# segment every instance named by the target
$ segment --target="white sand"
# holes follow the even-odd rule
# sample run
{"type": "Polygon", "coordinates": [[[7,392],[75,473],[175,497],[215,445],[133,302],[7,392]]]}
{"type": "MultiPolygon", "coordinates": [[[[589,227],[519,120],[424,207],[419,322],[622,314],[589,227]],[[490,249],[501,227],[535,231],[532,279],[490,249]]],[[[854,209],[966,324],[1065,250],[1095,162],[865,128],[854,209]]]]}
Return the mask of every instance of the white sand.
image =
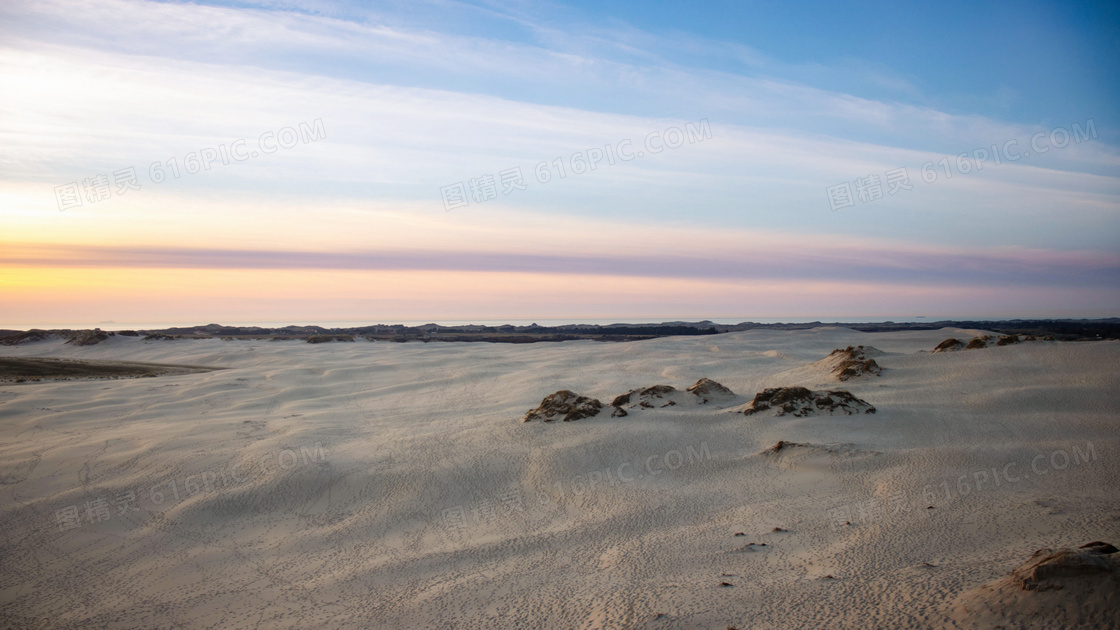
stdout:
{"type": "Polygon", "coordinates": [[[1037,343],[942,354],[927,353],[948,335],[967,340],[976,330],[868,334],[830,328],[790,332],[763,331],[629,343],[336,343],[113,340],[83,349],[52,341],[4,349],[2,354],[175,363],[233,368],[207,373],[130,380],[0,384],[0,627],[508,628],[920,628],[945,626],[953,599],[1006,574],[1039,549],[1120,539],[1120,342],[1037,343]],[[665,383],[683,389],[705,375],[733,389],[743,404],[764,387],[787,385],[848,390],[878,407],[874,415],[795,418],[734,415],[712,405],[646,410],[621,418],[521,424],[520,418],[546,395],[563,388],[604,401],[636,387],[665,383]],[[823,367],[807,367],[837,347],[874,345],[884,373],[837,384],[823,367]],[[772,455],[758,453],[779,440],[813,444],[772,455]],[[75,505],[80,524],[67,528],[58,511],[75,505]],[[120,507],[113,502],[131,490],[137,499],[120,507]],[[956,484],[963,474],[971,492],[962,497],[956,484]],[[96,512],[98,499],[106,499],[109,517],[96,512]],[[200,479],[211,486],[187,497],[200,479]],[[148,493],[159,483],[160,506],[148,493]]]}

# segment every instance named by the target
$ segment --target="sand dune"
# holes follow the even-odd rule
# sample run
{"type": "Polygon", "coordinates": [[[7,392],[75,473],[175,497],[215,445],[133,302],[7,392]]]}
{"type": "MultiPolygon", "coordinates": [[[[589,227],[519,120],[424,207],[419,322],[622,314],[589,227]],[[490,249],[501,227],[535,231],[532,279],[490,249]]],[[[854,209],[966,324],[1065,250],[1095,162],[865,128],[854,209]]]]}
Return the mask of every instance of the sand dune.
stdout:
{"type": "Polygon", "coordinates": [[[980,587],[963,595],[954,602],[950,615],[959,626],[966,628],[1062,627],[1103,628],[1116,627],[1120,608],[1120,561],[1116,547],[1102,541],[1094,541],[1078,548],[1038,550],[1025,562],[1006,577],[980,587]]]}
{"type": "MultiPolygon", "coordinates": [[[[1089,540],[1120,541],[1119,342],[1035,342],[964,352],[930,353],[946,337],[969,339],[986,331],[952,330],[866,334],[839,327],[789,331],[753,331],[614,344],[579,341],[545,344],[323,343],[206,340],[150,342],[118,335],[88,347],[53,339],[5,348],[7,356],[206,365],[226,370],[125,380],[0,384],[0,621],[17,628],[247,627],[396,628],[965,628],[986,620],[957,610],[978,588],[1005,578],[1037,549],[1075,548],[1089,540]],[[836,348],[877,347],[881,375],[849,379],[842,387],[874,405],[878,413],[802,417],[734,414],[726,401],[641,409],[625,417],[610,417],[610,408],[575,422],[520,422],[525,412],[559,389],[607,402],[625,392],[665,383],[685,397],[688,385],[708,377],[738,394],[737,405],[774,386],[835,390],[836,377],[816,363],[836,348]]],[[[1028,618],[1022,627],[1052,627],[1028,618]]]]}

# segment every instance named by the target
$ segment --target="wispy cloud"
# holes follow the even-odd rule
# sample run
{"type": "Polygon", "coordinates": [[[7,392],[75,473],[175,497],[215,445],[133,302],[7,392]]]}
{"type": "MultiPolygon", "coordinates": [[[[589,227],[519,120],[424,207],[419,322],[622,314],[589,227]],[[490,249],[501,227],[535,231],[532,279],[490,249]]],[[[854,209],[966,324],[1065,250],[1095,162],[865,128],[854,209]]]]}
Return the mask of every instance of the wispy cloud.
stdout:
{"type": "Polygon", "coordinates": [[[695,231],[677,236],[697,239],[678,248],[681,253],[644,253],[638,248],[604,255],[596,242],[610,240],[592,237],[574,252],[546,246],[539,252],[502,252],[498,248],[438,250],[391,248],[361,251],[328,251],[118,246],[114,247],[8,245],[0,255],[0,263],[10,267],[54,267],[164,269],[259,269],[495,272],[650,278],[679,278],[907,283],[915,285],[939,285],[950,281],[965,286],[1046,286],[1120,288],[1120,256],[1097,253],[1070,253],[1017,249],[980,253],[928,248],[920,251],[890,243],[865,243],[861,246],[816,244],[808,255],[795,252],[805,239],[795,235],[739,234],[752,248],[719,250],[721,240],[695,231]]]}
{"type": "Polygon", "coordinates": [[[0,258],[7,265],[44,267],[401,271],[651,278],[967,286],[1114,288],[1120,266],[1120,154],[1100,136],[1018,160],[961,172],[956,156],[1015,140],[1021,152],[1044,127],[938,111],[913,82],[889,68],[854,59],[790,64],[737,44],[689,36],[673,39],[614,22],[592,25],[540,17],[565,11],[556,5],[430,3],[410,7],[309,1],[226,5],[126,0],[97,2],[13,0],[0,6],[0,200],[5,213],[0,258]],[[323,120],[326,139],[158,183],[151,181],[150,167],[244,138],[251,147],[262,133],[323,120]],[[561,178],[555,165],[587,149],[630,141],[639,152],[647,135],[702,120],[711,126],[710,139],[561,178]],[[59,213],[53,187],[130,166],[138,170],[141,190],[59,213]],[[448,213],[442,207],[439,187],[520,167],[527,189],[448,213]],[[832,213],[825,188],[906,167],[914,188],[832,213]],[[898,100],[878,101],[820,87],[819,77],[838,69],[900,96],[898,100]],[[546,184],[534,172],[541,163],[554,173],[546,184]],[[922,181],[922,166],[934,164],[935,182],[922,181]],[[477,22],[499,35],[480,36],[477,22]],[[409,12],[432,17],[422,25],[409,12]]]}

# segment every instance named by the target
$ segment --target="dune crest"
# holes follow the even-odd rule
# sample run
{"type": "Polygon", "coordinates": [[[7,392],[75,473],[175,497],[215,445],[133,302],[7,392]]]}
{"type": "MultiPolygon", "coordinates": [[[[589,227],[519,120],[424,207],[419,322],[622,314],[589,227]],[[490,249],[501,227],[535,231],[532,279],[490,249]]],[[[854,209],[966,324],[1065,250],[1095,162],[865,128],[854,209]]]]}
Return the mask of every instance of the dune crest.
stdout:
{"type": "Polygon", "coordinates": [[[1120,627],[1120,558],[1115,547],[1108,543],[1095,541],[1076,548],[1040,549],[1007,576],[964,594],[955,602],[949,616],[957,628],[1005,627],[1026,628],[1088,627],[1120,627]]]}

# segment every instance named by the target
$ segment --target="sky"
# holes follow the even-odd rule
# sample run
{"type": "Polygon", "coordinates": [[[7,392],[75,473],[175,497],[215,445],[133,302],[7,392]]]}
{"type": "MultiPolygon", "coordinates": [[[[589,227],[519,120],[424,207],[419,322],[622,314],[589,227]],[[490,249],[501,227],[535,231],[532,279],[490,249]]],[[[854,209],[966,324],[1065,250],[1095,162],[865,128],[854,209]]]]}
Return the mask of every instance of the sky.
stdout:
{"type": "Polygon", "coordinates": [[[990,3],[537,2],[476,0],[199,2],[8,0],[0,4],[0,327],[123,326],[138,322],[175,324],[545,320],[1111,317],[1120,314],[1120,11],[1111,3],[1047,2],[990,3]]]}

